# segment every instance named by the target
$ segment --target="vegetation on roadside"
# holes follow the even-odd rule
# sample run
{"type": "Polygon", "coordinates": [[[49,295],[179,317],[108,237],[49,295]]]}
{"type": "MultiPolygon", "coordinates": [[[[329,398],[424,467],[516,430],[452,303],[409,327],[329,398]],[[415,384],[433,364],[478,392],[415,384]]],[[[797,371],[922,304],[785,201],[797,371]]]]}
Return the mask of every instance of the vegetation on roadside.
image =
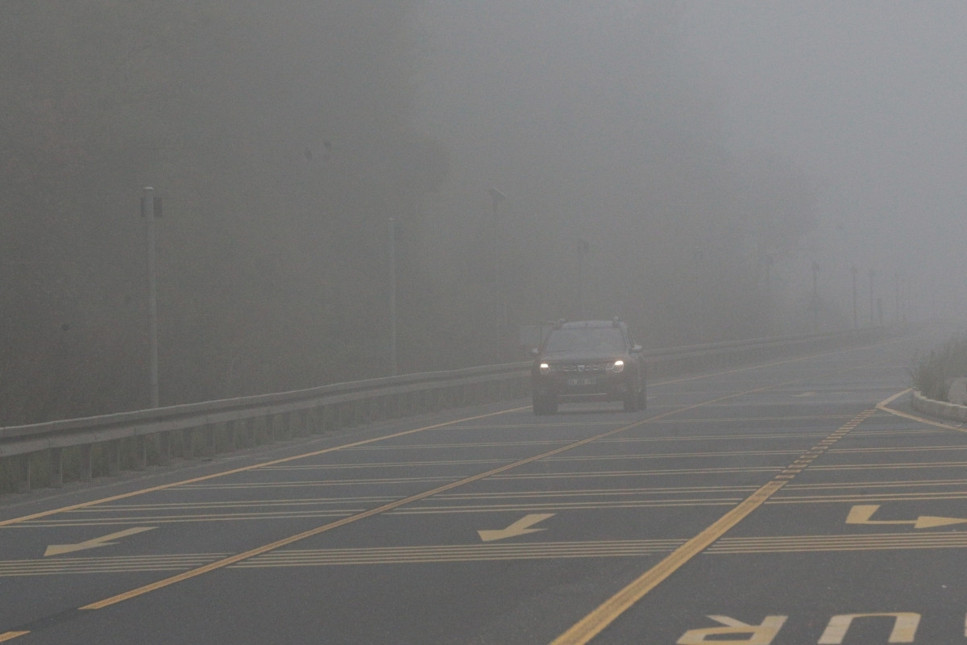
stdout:
{"type": "Polygon", "coordinates": [[[943,401],[947,400],[947,383],[949,379],[963,376],[967,376],[967,333],[946,341],[943,345],[920,358],[910,370],[913,386],[928,398],[943,401]]]}

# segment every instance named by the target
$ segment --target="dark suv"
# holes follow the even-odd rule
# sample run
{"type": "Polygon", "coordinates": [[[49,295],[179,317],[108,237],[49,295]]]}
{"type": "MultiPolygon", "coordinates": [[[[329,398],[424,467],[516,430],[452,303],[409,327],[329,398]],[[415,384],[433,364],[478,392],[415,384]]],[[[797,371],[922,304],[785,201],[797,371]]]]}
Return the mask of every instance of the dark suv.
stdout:
{"type": "Polygon", "coordinates": [[[554,325],[536,352],[536,358],[532,367],[532,392],[534,414],[556,414],[559,402],[569,400],[622,400],[625,412],[644,409],[646,405],[646,388],[645,367],[641,346],[632,342],[625,324],[619,320],[607,321],[585,321],[563,322],[554,325]]]}

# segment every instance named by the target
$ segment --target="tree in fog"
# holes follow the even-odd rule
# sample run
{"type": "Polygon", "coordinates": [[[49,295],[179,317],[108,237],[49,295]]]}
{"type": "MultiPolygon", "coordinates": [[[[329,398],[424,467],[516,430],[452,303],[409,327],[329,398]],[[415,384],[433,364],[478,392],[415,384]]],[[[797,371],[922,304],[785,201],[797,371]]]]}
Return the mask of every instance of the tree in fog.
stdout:
{"type": "Polygon", "coordinates": [[[436,260],[464,279],[437,286],[456,304],[449,315],[490,321],[495,289],[501,291],[517,324],[585,315],[626,317],[651,347],[779,333],[776,288],[768,289],[768,261],[791,250],[814,225],[813,189],[792,163],[767,157],[735,158],[725,147],[714,86],[705,81],[679,38],[680,10],[673,2],[616,3],[591,9],[581,4],[541,6],[507,0],[470,7],[431,2],[426,21],[439,28],[431,34],[423,111],[416,116],[429,129],[439,128],[451,158],[451,174],[427,208],[442,232],[436,260]],[[487,186],[496,185],[508,196],[500,222],[502,248],[493,250],[487,186]],[[513,281],[500,285],[487,269],[497,252],[513,281]]]}
{"type": "Polygon", "coordinates": [[[3,349],[0,358],[4,423],[133,408],[147,403],[143,224],[136,215],[142,185],[153,185],[164,199],[165,215],[158,225],[162,403],[302,387],[385,371],[385,218],[415,211],[417,200],[443,174],[443,152],[406,125],[411,92],[405,22],[408,3],[289,2],[283,7],[252,1],[165,2],[92,0],[47,0],[35,3],[12,1],[0,6],[0,51],[4,59],[0,105],[0,190],[3,349]]]}

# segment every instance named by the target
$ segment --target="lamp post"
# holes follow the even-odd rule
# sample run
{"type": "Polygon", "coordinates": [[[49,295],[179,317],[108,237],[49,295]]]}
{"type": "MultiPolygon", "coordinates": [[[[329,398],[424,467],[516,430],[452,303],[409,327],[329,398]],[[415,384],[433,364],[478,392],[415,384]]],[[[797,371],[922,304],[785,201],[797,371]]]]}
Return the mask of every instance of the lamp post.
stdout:
{"type": "Polygon", "coordinates": [[[390,345],[390,376],[396,376],[398,371],[397,346],[397,306],[396,302],[397,290],[396,261],[396,230],[394,218],[389,218],[388,242],[389,246],[389,287],[390,345]]]}
{"type": "Polygon", "coordinates": [[[813,322],[814,332],[818,333],[819,327],[819,311],[820,307],[818,289],[818,276],[820,269],[819,265],[816,261],[812,261],[812,271],[813,293],[812,299],[813,305],[813,322]]]}
{"type": "Polygon", "coordinates": [[[141,212],[146,221],[148,308],[149,374],[149,385],[150,407],[155,408],[159,407],[158,346],[157,278],[156,261],[156,232],[155,219],[160,216],[161,210],[160,198],[155,199],[153,187],[144,187],[141,212]]]}
{"type": "Polygon", "coordinates": [[[586,319],[588,316],[586,304],[586,299],[587,293],[586,289],[587,259],[590,249],[590,243],[586,240],[582,238],[577,241],[578,269],[578,305],[579,315],[581,319],[586,319]]]}
{"type": "Polygon", "coordinates": [[[895,316],[894,325],[899,326],[901,322],[900,305],[900,275],[897,271],[894,275],[895,281],[895,294],[894,292],[895,299],[895,316]]]}
{"type": "Polygon", "coordinates": [[[492,186],[487,190],[492,200],[493,228],[493,269],[494,291],[494,314],[495,348],[498,360],[502,357],[502,336],[504,321],[504,307],[501,281],[500,276],[500,242],[499,205],[506,199],[505,195],[492,186]]]}
{"type": "Polygon", "coordinates": [[[853,324],[854,329],[858,329],[857,299],[857,276],[858,270],[855,264],[851,266],[852,282],[852,302],[853,324]]]}
{"type": "Polygon", "coordinates": [[[869,271],[869,285],[870,307],[870,320],[871,326],[875,326],[876,323],[874,309],[874,288],[875,270],[871,268],[869,271]]]}

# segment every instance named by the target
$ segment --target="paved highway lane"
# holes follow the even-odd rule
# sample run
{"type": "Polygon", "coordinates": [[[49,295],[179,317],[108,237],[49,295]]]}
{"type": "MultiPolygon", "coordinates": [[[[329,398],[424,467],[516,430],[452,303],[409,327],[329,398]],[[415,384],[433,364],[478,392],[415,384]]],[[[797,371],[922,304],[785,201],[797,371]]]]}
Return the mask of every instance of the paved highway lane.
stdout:
{"type": "Polygon", "coordinates": [[[877,406],[905,388],[914,348],[929,348],[935,339],[912,336],[880,345],[649,384],[649,410],[629,415],[609,405],[566,404],[558,416],[534,417],[527,406],[493,406],[367,428],[120,482],[0,508],[0,638],[19,643],[581,643],[963,643],[967,597],[961,549],[967,545],[967,436],[961,431],[890,413],[904,408],[903,398],[877,406]]]}

